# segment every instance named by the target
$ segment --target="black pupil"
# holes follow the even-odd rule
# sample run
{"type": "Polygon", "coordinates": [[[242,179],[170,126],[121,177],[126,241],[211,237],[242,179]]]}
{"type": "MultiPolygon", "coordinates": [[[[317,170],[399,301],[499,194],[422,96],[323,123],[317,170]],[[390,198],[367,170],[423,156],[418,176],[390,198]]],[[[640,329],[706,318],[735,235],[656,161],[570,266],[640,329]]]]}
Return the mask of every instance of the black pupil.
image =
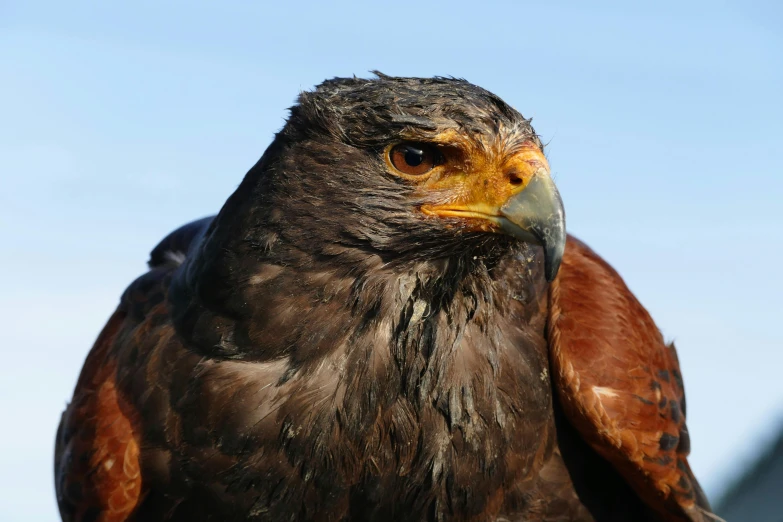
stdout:
{"type": "Polygon", "coordinates": [[[406,146],[405,148],[404,159],[407,165],[414,167],[419,166],[423,162],[424,158],[424,151],[411,146],[406,146]]]}

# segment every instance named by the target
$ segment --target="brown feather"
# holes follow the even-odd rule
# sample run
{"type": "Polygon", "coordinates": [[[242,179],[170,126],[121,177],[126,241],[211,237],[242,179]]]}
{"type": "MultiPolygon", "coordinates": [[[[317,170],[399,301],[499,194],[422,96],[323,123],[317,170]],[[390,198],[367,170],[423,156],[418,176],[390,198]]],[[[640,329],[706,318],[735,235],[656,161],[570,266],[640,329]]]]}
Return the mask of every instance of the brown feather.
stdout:
{"type": "Polygon", "coordinates": [[[688,465],[689,442],[685,422],[684,389],[674,345],[667,345],[648,313],[639,303],[614,270],[581,242],[570,237],[560,272],[550,289],[549,339],[554,382],[567,417],[593,448],[613,464],[647,503],[670,521],[704,520],[703,509],[709,509],[704,496],[688,465]]]}
{"type": "Polygon", "coordinates": [[[103,522],[124,522],[136,506],[141,494],[141,477],[139,459],[139,444],[132,425],[129,403],[123,399],[116,386],[116,364],[112,357],[112,346],[124,320],[124,314],[116,311],[109,320],[86,361],[71,404],[64,413],[57,439],[56,458],[56,491],[63,521],[74,522],[97,520],[103,522]]]}

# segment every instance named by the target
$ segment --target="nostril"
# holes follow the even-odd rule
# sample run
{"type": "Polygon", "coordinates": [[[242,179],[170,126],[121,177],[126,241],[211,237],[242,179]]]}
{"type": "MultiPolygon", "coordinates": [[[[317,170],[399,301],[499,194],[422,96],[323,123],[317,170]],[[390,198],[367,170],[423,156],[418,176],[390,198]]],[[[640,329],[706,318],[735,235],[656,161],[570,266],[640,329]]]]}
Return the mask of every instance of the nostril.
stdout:
{"type": "Polygon", "coordinates": [[[517,186],[522,184],[523,180],[521,176],[514,171],[513,171],[509,173],[509,180],[512,185],[517,186]]]}

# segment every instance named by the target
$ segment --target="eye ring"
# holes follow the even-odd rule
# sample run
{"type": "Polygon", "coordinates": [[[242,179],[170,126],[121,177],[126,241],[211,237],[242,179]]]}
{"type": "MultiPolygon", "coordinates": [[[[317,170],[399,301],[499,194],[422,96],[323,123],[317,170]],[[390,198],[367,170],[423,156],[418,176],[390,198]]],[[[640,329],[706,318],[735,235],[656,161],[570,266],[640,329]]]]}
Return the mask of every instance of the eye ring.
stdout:
{"type": "Polygon", "coordinates": [[[436,146],[431,144],[420,142],[403,142],[391,146],[388,151],[388,160],[392,167],[400,173],[411,176],[420,176],[429,172],[439,165],[443,163],[443,156],[436,146]]]}

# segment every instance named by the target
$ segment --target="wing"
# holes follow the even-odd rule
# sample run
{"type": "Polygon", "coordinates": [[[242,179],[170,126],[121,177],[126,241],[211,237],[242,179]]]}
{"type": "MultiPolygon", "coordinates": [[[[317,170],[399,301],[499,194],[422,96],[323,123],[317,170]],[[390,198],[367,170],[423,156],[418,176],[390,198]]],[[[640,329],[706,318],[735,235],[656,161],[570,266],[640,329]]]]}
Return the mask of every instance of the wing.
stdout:
{"type": "Polygon", "coordinates": [[[103,522],[121,522],[126,520],[139,501],[141,490],[141,476],[139,462],[139,445],[133,429],[132,413],[118,391],[116,383],[116,367],[111,358],[112,347],[123,326],[125,314],[117,310],[110,318],[88,356],[77,384],[72,402],[63,414],[57,435],[55,454],[55,483],[58,503],[63,521],[76,522],[99,520],[103,522]]]}
{"type": "Polygon", "coordinates": [[[55,459],[55,486],[62,519],[67,522],[83,522],[97,520],[104,522],[121,522],[131,520],[144,495],[140,463],[141,420],[131,401],[124,397],[121,384],[138,369],[134,367],[133,347],[140,337],[154,344],[160,332],[171,331],[164,302],[173,269],[182,262],[190,249],[205,233],[212,218],[205,218],[181,227],[162,240],[152,252],[150,262],[151,270],[132,283],[121,298],[120,306],[109,320],[89,353],[77,383],[72,401],[63,414],[56,438],[55,459]],[[156,334],[150,333],[154,322],[157,326],[156,334]]]}
{"type": "Polygon", "coordinates": [[[661,334],[648,314],[613,269],[581,242],[569,237],[561,269],[550,290],[549,334],[553,379],[565,415],[590,446],[613,465],[644,501],[667,521],[699,521],[716,520],[703,493],[688,464],[689,440],[685,419],[685,401],[682,379],[674,346],[665,344],[661,334]]]}

